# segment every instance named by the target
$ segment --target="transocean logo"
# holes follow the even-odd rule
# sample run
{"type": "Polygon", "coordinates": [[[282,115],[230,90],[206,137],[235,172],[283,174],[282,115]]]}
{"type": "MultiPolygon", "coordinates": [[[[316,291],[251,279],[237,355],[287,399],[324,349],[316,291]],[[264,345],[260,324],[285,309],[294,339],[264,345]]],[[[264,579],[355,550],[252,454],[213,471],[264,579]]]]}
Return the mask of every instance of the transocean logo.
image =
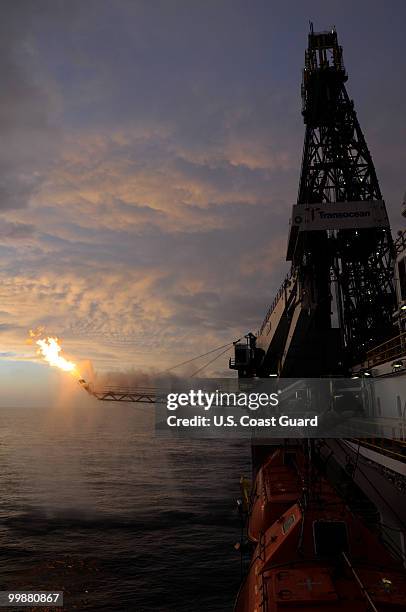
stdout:
{"type": "Polygon", "coordinates": [[[336,219],[349,218],[366,217],[370,217],[370,211],[353,211],[337,212],[331,213],[320,211],[319,216],[320,219],[336,219]]]}
{"type": "Polygon", "coordinates": [[[303,209],[310,214],[307,218],[303,219],[303,215],[296,215],[294,219],[295,224],[299,225],[303,223],[304,220],[308,223],[312,223],[318,220],[361,218],[367,218],[371,216],[371,212],[368,210],[352,210],[329,212],[318,207],[308,207],[303,209]]]}
{"type": "Polygon", "coordinates": [[[315,217],[315,213],[318,211],[320,211],[320,208],[316,208],[312,207],[313,208],[306,208],[305,210],[309,211],[310,209],[311,220],[314,221],[315,217]]]}
{"type": "MultiPolygon", "coordinates": [[[[304,209],[307,211],[310,211],[311,221],[314,221],[316,212],[320,211],[320,208],[313,207],[311,208],[308,207],[304,209]]],[[[295,223],[299,225],[300,224],[303,222],[303,218],[302,215],[297,215],[295,218],[295,223]]]]}

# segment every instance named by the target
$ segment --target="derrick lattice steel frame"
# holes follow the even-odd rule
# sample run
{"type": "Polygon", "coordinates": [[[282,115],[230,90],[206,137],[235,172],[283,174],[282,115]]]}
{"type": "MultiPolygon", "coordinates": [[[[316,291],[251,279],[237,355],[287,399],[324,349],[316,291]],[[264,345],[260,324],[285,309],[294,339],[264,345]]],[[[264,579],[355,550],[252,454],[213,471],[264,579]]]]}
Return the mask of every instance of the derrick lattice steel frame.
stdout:
{"type": "MultiPolygon", "coordinates": [[[[306,127],[298,200],[298,204],[323,204],[337,202],[380,201],[382,197],[373,162],[358,121],[353,102],[349,98],[345,85],[347,78],[335,30],[315,34],[311,29],[308,49],[305,54],[305,65],[302,84],[303,114],[306,127]]],[[[344,351],[349,361],[358,359],[372,345],[393,335],[392,315],[396,302],[393,280],[393,250],[390,229],[373,228],[367,229],[330,231],[305,233],[297,243],[292,263],[312,286],[319,302],[314,324],[321,329],[330,325],[334,283],[337,315],[342,333],[344,351]]]]}

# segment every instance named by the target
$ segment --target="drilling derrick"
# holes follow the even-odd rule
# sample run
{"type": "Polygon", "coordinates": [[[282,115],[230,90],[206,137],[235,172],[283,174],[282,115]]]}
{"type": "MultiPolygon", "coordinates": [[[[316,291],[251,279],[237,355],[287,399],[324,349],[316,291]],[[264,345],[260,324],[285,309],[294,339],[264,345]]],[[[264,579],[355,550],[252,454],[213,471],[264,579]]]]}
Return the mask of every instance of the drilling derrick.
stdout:
{"type": "Polygon", "coordinates": [[[329,274],[335,286],[336,308],[347,360],[359,359],[371,345],[384,340],[393,334],[392,314],[396,303],[393,281],[391,238],[386,211],[372,159],[358,121],[353,102],[349,98],[345,85],[347,77],[342,58],[342,49],[338,44],[336,31],[323,33],[310,32],[302,85],[303,114],[306,130],[298,203],[315,207],[342,202],[348,204],[351,213],[356,213],[350,203],[364,202],[370,205],[357,210],[372,215],[373,209],[380,212],[380,221],[353,228],[304,233],[299,239],[292,237],[290,248],[293,265],[297,267],[309,266],[313,273],[313,284],[319,300],[316,324],[329,326],[331,291],[332,285],[328,280],[329,274]]]}
{"type": "Polygon", "coordinates": [[[302,112],[306,129],[297,204],[293,206],[288,242],[287,260],[292,262],[292,270],[279,291],[256,337],[255,359],[249,364],[230,363],[230,367],[238,370],[240,376],[267,376],[274,373],[285,376],[312,376],[346,374],[353,364],[361,361],[370,347],[386,340],[394,334],[393,318],[396,302],[393,278],[393,246],[387,214],[372,159],[358,121],[353,102],[346,91],[347,76],[335,30],[315,33],[311,25],[305,57],[302,86],[302,112]]]}

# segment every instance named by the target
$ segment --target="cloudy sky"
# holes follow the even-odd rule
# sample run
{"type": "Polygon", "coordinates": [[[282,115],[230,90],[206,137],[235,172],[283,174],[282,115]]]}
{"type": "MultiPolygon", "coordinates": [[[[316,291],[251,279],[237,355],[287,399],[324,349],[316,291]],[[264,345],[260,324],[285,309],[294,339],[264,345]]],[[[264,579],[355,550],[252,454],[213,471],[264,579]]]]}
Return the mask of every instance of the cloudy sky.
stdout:
{"type": "Polygon", "coordinates": [[[318,30],[336,25],[349,75],[348,90],[352,96],[376,166],[394,230],[401,226],[399,205],[406,186],[404,159],[405,128],[404,113],[406,60],[404,50],[405,4],[402,0],[364,1],[184,0],[3,0],[0,27],[0,386],[10,389],[18,378],[28,388],[43,377],[46,368],[32,363],[36,351],[26,343],[27,330],[40,325],[63,338],[66,352],[78,359],[92,359],[97,370],[164,367],[256,330],[288,267],[284,261],[289,211],[297,196],[304,128],[301,117],[300,82],[309,18],[318,30]]]}

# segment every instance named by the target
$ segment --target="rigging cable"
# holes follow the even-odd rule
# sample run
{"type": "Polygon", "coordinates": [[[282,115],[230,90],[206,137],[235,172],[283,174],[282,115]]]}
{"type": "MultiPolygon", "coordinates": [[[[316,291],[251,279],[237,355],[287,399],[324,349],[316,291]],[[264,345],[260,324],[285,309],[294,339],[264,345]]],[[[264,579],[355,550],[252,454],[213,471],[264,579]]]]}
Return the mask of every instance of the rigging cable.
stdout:
{"type": "Polygon", "coordinates": [[[228,343],[211,350],[205,353],[179,363],[166,369],[159,372],[157,373],[160,374],[165,373],[177,368],[183,365],[185,365],[194,361],[198,359],[206,356],[220,350],[225,347],[230,347],[235,344],[238,340],[237,341],[229,342],[228,343]]]}
{"type": "Polygon", "coordinates": [[[214,362],[223,355],[230,350],[231,347],[229,345],[227,348],[218,355],[211,360],[207,363],[202,366],[191,375],[190,377],[193,377],[214,362]]]}

